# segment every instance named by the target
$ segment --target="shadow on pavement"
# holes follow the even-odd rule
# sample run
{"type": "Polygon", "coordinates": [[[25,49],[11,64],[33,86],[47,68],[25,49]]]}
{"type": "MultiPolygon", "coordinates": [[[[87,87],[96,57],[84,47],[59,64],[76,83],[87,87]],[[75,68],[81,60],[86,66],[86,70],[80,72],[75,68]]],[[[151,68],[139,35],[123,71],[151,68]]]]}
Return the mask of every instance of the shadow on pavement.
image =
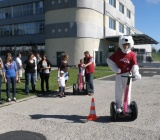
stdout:
{"type": "Polygon", "coordinates": [[[33,132],[27,131],[10,131],[12,132],[3,133],[5,134],[0,134],[0,140],[47,140],[46,137],[41,134],[33,132]]]}
{"type": "Polygon", "coordinates": [[[85,122],[86,116],[71,115],[49,115],[37,114],[33,114],[35,115],[30,115],[31,118],[34,119],[51,118],[60,119],[70,120],[68,121],[73,121],[73,123],[85,123],[86,121],[85,122]]]}
{"type": "MultiPolygon", "coordinates": [[[[71,123],[84,123],[88,122],[87,117],[87,116],[72,115],[49,115],[37,114],[33,114],[35,115],[30,115],[31,119],[37,119],[48,118],[63,119],[68,120],[73,122],[71,123]]],[[[110,116],[99,116],[97,120],[94,122],[103,123],[107,123],[111,122],[110,116]]]]}

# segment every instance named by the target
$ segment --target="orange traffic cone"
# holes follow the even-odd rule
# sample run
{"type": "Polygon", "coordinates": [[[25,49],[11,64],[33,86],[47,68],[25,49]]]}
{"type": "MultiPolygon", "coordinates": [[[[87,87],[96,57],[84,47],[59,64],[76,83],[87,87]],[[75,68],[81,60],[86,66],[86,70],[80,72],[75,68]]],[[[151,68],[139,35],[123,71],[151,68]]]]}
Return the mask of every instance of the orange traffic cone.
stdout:
{"type": "Polygon", "coordinates": [[[87,120],[94,121],[98,119],[98,117],[96,115],[95,107],[94,98],[92,98],[91,102],[90,113],[88,117],[87,116],[87,120]]]}

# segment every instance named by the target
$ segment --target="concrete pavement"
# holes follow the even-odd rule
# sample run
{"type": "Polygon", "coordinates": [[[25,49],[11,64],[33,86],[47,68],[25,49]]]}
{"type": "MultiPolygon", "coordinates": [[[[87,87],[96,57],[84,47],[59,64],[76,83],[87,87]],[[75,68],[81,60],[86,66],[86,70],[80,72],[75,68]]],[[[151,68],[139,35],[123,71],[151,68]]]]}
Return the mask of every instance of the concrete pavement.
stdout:
{"type": "MultiPolygon", "coordinates": [[[[41,134],[48,140],[121,140],[119,139],[127,140],[131,139],[138,140],[160,140],[160,79],[160,75],[156,75],[155,73],[151,76],[145,76],[140,80],[134,81],[132,87],[132,100],[134,100],[138,103],[139,113],[137,120],[133,121],[123,120],[115,122],[111,122],[109,110],[110,104],[114,99],[114,81],[105,79],[94,80],[95,90],[95,95],[91,97],[86,95],[69,95],[64,98],[58,98],[53,94],[49,95],[51,96],[32,98],[32,99],[16,103],[14,103],[11,105],[0,108],[0,134],[8,132],[21,130],[25,131],[29,131],[41,134]],[[89,115],[92,97],[95,99],[96,113],[100,118],[96,121],[87,121],[86,118],[89,115]]],[[[72,92],[72,89],[68,89],[67,92],[72,92]]],[[[155,69],[158,71],[160,69],[155,69]]]]}

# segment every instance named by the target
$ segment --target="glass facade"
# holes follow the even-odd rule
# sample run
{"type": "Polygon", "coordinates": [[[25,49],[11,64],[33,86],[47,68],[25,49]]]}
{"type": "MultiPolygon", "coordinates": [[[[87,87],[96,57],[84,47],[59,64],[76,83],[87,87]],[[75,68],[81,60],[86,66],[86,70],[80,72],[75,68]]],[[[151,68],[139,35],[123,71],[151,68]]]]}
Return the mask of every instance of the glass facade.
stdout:
{"type": "Polygon", "coordinates": [[[21,17],[26,16],[33,15],[33,3],[28,4],[15,6],[13,8],[13,17],[17,18],[15,17],[21,17]]]}
{"type": "Polygon", "coordinates": [[[11,7],[7,7],[5,8],[0,8],[0,19],[7,19],[12,17],[11,14],[11,7]]]}
{"type": "Polygon", "coordinates": [[[44,33],[44,29],[45,25],[44,26],[44,21],[40,21],[36,22],[25,23],[10,25],[0,26],[0,37],[14,36],[21,35],[37,34],[42,34],[44,33]]]}
{"type": "Polygon", "coordinates": [[[39,1],[41,2],[36,2],[35,5],[35,14],[42,14],[44,12],[43,9],[44,11],[43,6],[43,1],[39,1]]]}
{"type": "Polygon", "coordinates": [[[4,8],[0,8],[0,19],[3,19],[14,18],[28,16],[32,15],[43,14],[44,12],[44,5],[43,1],[37,1],[39,2],[25,4],[21,5],[12,6],[4,8]]]}

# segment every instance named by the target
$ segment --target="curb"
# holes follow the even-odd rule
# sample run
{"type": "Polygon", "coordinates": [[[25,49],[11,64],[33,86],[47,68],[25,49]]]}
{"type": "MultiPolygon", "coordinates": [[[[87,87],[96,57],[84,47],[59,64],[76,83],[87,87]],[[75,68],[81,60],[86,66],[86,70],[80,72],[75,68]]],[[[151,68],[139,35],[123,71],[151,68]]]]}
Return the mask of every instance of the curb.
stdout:
{"type": "MultiPolygon", "coordinates": [[[[32,99],[37,98],[39,98],[35,95],[28,97],[21,99],[20,99],[15,102],[14,101],[8,102],[5,103],[0,105],[0,108],[3,107],[11,105],[22,102],[32,99]]],[[[97,78],[92,81],[99,80],[110,77],[115,75],[117,74],[114,74],[110,75],[98,78],[97,78]]],[[[71,87],[72,89],[72,86],[68,86],[67,88],[66,86],[66,90],[70,89],[71,87]]],[[[57,88],[57,90],[58,90],[58,89],[57,88]]]]}

